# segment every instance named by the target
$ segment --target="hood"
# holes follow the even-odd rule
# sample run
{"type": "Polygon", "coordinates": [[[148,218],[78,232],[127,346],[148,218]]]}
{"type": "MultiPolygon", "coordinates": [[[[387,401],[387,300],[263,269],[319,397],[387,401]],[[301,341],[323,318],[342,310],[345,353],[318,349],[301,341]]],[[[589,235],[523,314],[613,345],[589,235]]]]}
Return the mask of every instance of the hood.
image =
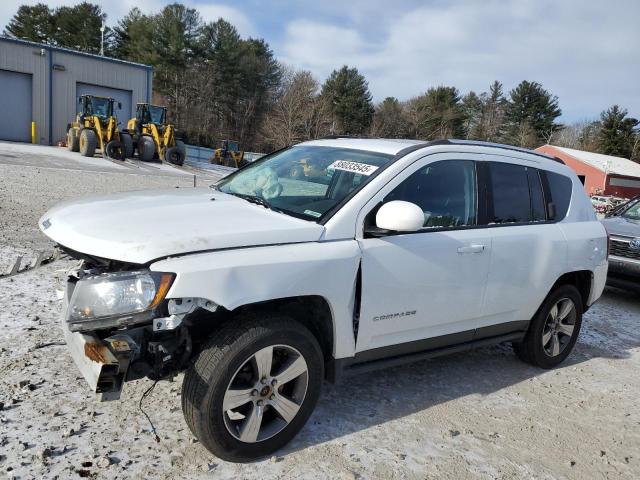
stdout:
{"type": "Polygon", "coordinates": [[[640,237],[640,221],[626,218],[619,216],[614,216],[600,220],[605,227],[608,233],[612,235],[617,235],[633,237],[640,237]]]}
{"type": "Polygon", "coordinates": [[[119,261],[143,264],[163,257],[208,250],[264,245],[317,241],[324,231],[324,227],[315,223],[272,211],[262,206],[250,203],[243,199],[205,188],[136,191],[105,196],[84,198],[58,204],[42,216],[39,225],[44,234],[62,246],[86,254],[119,261]]]}

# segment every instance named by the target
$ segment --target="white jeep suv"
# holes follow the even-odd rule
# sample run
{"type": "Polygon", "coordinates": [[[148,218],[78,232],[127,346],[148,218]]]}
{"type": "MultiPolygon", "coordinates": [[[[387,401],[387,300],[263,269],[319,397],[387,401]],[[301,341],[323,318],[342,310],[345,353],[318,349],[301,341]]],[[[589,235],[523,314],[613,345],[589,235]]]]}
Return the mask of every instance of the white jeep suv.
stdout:
{"type": "Polygon", "coordinates": [[[165,379],[185,370],[181,403],[188,427],[207,449],[225,460],[245,461],[269,454],[287,443],[304,425],[317,402],[323,380],[500,342],[511,342],[520,359],[543,368],[553,368],[569,355],[578,337],[583,313],[602,295],[607,273],[607,234],[598,220],[577,176],[558,159],[507,146],[463,141],[420,141],[338,138],[310,141],[272,153],[225,178],[210,188],[143,191],[72,201],[55,206],[39,221],[42,231],[83,264],[68,279],[63,325],[70,352],[89,385],[105,399],[118,398],[124,381],[140,378],[165,379]]]}

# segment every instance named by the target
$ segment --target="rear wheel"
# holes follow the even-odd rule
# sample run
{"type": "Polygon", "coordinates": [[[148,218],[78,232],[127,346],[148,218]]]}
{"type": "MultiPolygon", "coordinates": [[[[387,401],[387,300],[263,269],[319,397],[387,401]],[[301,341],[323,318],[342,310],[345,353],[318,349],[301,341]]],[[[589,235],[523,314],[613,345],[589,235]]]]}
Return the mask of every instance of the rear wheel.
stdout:
{"type": "Polygon", "coordinates": [[[124,158],[133,158],[134,149],[133,140],[130,134],[126,133],[121,133],[120,138],[123,146],[124,154],[124,158]]]}
{"type": "Polygon", "coordinates": [[[514,345],[514,349],[519,358],[528,363],[542,368],[549,369],[558,365],[570,354],[576,343],[581,326],[582,318],[582,298],[577,289],[571,285],[562,285],[553,291],[547,298],[536,314],[523,341],[514,345]]]}
{"type": "Polygon", "coordinates": [[[79,138],[77,129],[73,128],[69,128],[67,135],[67,150],[74,152],[79,152],[79,138]]]}
{"type": "Polygon", "coordinates": [[[174,146],[165,150],[164,159],[169,162],[175,165],[180,166],[184,165],[184,155],[183,151],[178,148],[178,146],[174,146]]]}
{"type": "Polygon", "coordinates": [[[111,140],[113,141],[108,142],[105,147],[105,151],[104,153],[107,158],[118,160],[124,160],[125,158],[124,153],[124,149],[123,145],[120,141],[116,140],[111,140]]]}
{"type": "Polygon", "coordinates": [[[138,142],[138,155],[140,160],[145,161],[149,161],[153,160],[155,153],[155,144],[152,138],[147,136],[141,136],[138,142]]]}
{"type": "Polygon", "coordinates": [[[179,140],[176,140],[175,145],[177,148],[183,152],[183,155],[186,159],[186,147],[183,141],[179,140]]]}
{"type": "Polygon", "coordinates": [[[323,375],[323,356],[317,341],[308,329],[287,317],[274,316],[264,319],[243,315],[218,332],[201,352],[192,368],[186,373],[182,389],[182,406],[186,421],[193,433],[207,449],[222,459],[230,461],[249,461],[270,454],[290,441],[304,425],[312,412],[319,396],[323,375]]]}
{"type": "Polygon", "coordinates": [[[95,151],[97,147],[98,142],[96,133],[93,130],[85,128],[80,132],[79,145],[79,150],[82,155],[88,157],[92,157],[95,155],[95,151]]]}

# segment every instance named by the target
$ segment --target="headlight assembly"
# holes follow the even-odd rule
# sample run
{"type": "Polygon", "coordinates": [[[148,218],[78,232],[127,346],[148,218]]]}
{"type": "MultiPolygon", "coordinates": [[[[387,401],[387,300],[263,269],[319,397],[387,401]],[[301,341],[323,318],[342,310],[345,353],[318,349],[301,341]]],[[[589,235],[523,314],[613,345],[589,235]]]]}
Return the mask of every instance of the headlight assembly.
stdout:
{"type": "Polygon", "coordinates": [[[150,319],[152,311],[165,297],[174,278],[174,274],[145,271],[135,271],[104,274],[80,279],[75,284],[68,308],[67,321],[72,331],[103,328],[141,322],[150,319]]]}

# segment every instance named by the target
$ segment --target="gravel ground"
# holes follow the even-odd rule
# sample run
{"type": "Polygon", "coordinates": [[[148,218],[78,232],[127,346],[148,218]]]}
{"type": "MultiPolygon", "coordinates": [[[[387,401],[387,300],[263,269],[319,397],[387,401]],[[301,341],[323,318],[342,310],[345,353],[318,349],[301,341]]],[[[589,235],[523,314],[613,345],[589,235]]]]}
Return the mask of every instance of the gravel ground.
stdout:
{"type": "MultiPolygon", "coordinates": [[[[146,380],[126,384],[121,401],[97,404],[68,355],[57,326],[60,303],[55,292],[72,262],[61,260],[45,267],[0,280],[0,478],[241,478],[245,479],[288,478],[330,479],[521,478],[640,478],[640,328],[640,297],[610,288],[586,315],[578,347],[561,368],[546,372],[520,363],[508,346],[496,346],[356,377],[341,385],[325,384],[318,407],[306,427],[291,444],[270,459],[243,465],[223,462],[209,454],[191,435],[180,413],[180,376],[173,382],[160,382],[144,405],[155,424],[161,441],[157,444],[137,406],[142,394],[152,383],[146,380]]],[[[0,143],[0,258],[52,248],[35,224],[42,213],[58,201],[79,195],[164,186],[189,186],[189,178],[138,175],[109,171],[71,171],[3,163],[0,143]]]]}

